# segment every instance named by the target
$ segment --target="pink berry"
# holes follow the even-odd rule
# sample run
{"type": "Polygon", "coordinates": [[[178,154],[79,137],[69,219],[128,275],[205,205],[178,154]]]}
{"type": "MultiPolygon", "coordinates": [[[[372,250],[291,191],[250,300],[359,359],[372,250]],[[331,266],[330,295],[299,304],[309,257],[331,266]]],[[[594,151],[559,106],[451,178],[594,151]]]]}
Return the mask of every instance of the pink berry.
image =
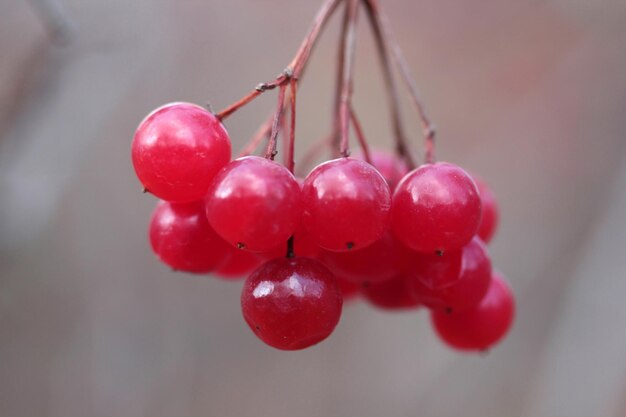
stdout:
{"type": "Polygon", "coordinates": [[[363,249],[343,252],[320,251],[319,259],[337,275],[358,284],[382,282],[391,279],[403,271],[410,260],[414,256],[414,252],[408,250],[394,238],[390,231],[386,231],[380,239],[363,249]]]}
{"type": "Polygon", "coordinates": [[[381,237],[389,224],[391,203],[389,187],[378,171],[365,162],[350,158],[340,158],[318,165],[306,178],[303,187],[303,202],[304,208],[302,221],[308,233],[322,248],[333,251],[345,251],[364,248],[373,243],[381,237]]]}
{"type": "MultiPolygon", "coordinates": [[[[387,182],[391,191],[393,191],[402,178],[409,172],[406,162],[394,154],[383,150],[377,149],[370,152],[370,162],[381,174],[387,182]]],[[[364,154],[360,152],[354,155],[355,159],[365,160],[364,154]]]]}
{"type": "Polygon", "coordinates": [[[132,160],[137,176],[145,188],[159,198],[174,202],[188,202],[200,200],[204,197],[214,176],[230,160],[231,146],[229,137],[221,122],[211,113],[196,105],[188,103],[171,103],[155,110],[142,121],[136,131],[132,144],[132,160]]]}
{"type": "Polygon", "coordinates": [[[473,177],[478,189],[482,204],[482,216],[480,225],[477,234],[485,243],[489,243],[493,237],[497,229],[499,217],[499,210],[497,201],[495,195],[490,187],[478,176],[474,175],[473,177]]]}
{"type": "Polygon", "coordinates": [[[232,245],[226,244],[227,248],[226,254],[224,256],[224,261],[215,269],[214,273],[218,278],[222,278],[228,280],[233,280],[245,278],[249,274],[261,265],[263,264],[264,260],[260,254],[244,251],[233,247],[232,245]]]}
{"type": "Polygon", "coordinates": [[[216,234],[206,220],[202,203],[200,202],[182,204],[159,201],[151,219],[149,230],[149,238],[153,250],[163,262],[176,270],[197,273],[205,273],[211,271],[222,263],[225,255],[230,247],[216,234]]]}
{"type": "Polygon", "coordinates": [[[438,334],[448,345],[461,350],[485,350],[496,344],[509,330],[513,321],[515,313],[515,304],[513,295],[509,287],[501,276],[497,273],[493,276],[488,292],[479,305],[473,309],[465,312],[456,312],[448,313],[440,311],[431,311],[432,322],[438,334]]]}
{"type": "Polygon", "coordinates": [[[393,196],[393,211],[392,226],[395,236],[406,245],[416,251],[427,253],[439,253],[460,248],[469,242],[477,232],[481,217],[481,203],[476,185],[469,175],[458,166],[448,163],[424,164],[406,175],[398,185],[393,196]]]}
{"type": "Polygon", "coordinates": [[[416,308],[420,305],[419,301],[412,292],[406,278],[402,275],[398,275],[392,279],[384,282],[367,284],[363,285],[361,290],[364,297],[368,302],[377,307],[386,310],[403,310],[416,308]]]}
{"type": "Polygon", "coordinates": [[[342,297],[335,278],[331,272],[319,262],[308,258],[278,258],[264,264],[252,273],[247,279],[242,290],[241,300],[243,315],[247,323],[259,338],[272,347],[285,350],[295,350],[307,348],[327,338],[338,323],[342,308],[342,297]]]}
{"type": "Polygon", "coordinates": [[[286,168],[271,160],[255,156],[250,156],[234,160],[218,173],[207,195],[206,202],[206,214],[210,223],[219,235],[232,245],[242,249],[259,252],[270,250],[286,242],[299,225],[302,210],[300,188],[294,177],[286,168]]]}
{"type": "Polygon", "coordinates": [[[492,271],[490,259],[486,247],[476,236],[472,241],[459,250],[448,251],[441,256],[416,253],[410,266],[409,282],[417,297],[422,304],[434,309],[444,309],[456,311],[468,310],[478,305],[487,292],[490,286],[492,271]]]}

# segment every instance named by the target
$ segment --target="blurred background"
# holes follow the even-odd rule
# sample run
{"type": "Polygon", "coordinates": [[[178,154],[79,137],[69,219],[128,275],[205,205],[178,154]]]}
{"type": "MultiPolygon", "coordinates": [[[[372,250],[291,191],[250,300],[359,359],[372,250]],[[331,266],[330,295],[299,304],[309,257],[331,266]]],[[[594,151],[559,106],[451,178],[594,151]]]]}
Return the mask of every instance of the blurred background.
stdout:
{"type": "MultiPolygon", "coordinates": [[[[626,3],[622,0],[478,0],[382,0],[439,131],[438,158],[459,164],[485,177],[500,198],[502,221],[491,251],[496,266],[507,275],[517,295],[518,317],[509,338],[485,355],[466,355],[446,349],[431,330],[426,312],[386,314],[357,301],[347,306],[337,330],[326,342],[302,352],[277,352],[258,341],[242,320],[239,304],[240,283],[174,273],[154,259],[147,242],[147,223],[156,199],[142,193],[130,163],[130,143],[137,124],[151,109],[170,101],[210,102],[217,110],[230,104],[259,82],[270,80],[290,61],[321,1],[0,0],[0,415],[8,417],[161,416],[334,416],[452,416],[477,417],[578,416],[625,417],[626,413],[626,63],[626,3]]],[[[298,95],[298,154],[329,131],[339,19],[336,15],[316,49],[298,95]]],[[[356,105],[370,142],[390,148],[390,126],[373,42],[362,17],[356,64],[356,105]]],[[[274,107],[275,94],[269,93],[226,121],[237,152],[274,107]]],[[[404,110],[413,143],[421,147],[417,118],[408,103],[404,110]]]]}

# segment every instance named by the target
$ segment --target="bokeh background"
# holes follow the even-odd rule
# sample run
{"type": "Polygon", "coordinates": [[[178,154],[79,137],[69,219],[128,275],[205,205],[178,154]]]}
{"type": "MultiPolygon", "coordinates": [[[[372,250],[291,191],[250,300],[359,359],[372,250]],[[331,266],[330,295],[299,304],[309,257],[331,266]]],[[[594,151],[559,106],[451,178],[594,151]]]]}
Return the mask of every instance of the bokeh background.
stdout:
{"type": "MultiPolygon", "coordinates": [[[[486,355],[466,355],[449,350],[432,334],[426,312],[389,314],[372,309],[358,301],[346,307],[340,324],[328,341],[306,351],[286,353],[270,349],[258,341],[242,320],[239,305],[240,283],[174,273],[155,260],[146,241],[147,222],[156,199],[141,192],[130,163],[130,142],[136,125],[151,109],[170,101],[210,102],[216,109],[226,106],[259,82],[272,79],[292,58],[320,1],[196,0],[0,0],[0,415],[8,417],[330,416],[599,417],[626,417],[626,39],[626,3],[622,0],[419,0],[382,0],[439,131],[438,156],[481,174],[494,187],[501,204],[502,224],[490,251],[498,268],[507,274],[518,298],[518,317],[509,338],[486,355]]],[[[298,154],[329,131],[339,20],[336,15],[315,52],[299,93],[298,154]]],[[[389,147],[390,129],[375,51],[363,17],[357,54],[356,105],[370,141],[389,147]]],[[[226,121],[237,151],[275,105],[271,92],[226,121]]],[[[414,144],[420,146],[417,119],[408,104],[404,112],[414,144]]]]}

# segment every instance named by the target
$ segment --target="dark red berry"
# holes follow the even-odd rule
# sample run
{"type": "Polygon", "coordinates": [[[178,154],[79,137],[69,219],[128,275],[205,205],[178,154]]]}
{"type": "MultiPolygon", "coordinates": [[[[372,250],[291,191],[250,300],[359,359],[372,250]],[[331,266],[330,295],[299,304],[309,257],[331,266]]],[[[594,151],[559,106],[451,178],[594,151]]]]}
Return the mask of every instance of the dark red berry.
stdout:
{"type": "Polygon", "coordinates": [[[249,274],[261,265],[264,261],[263,257],[259,254],[241,250],[234,247],[226,243],[227,249],[223,262],[216,268],[214,272],[217,277],[230,280],[237,279],[243,279],[249,274]]]}
{"type": "Polygon", "coordinates": [[[388,230],[381,238],[366,248],[347,252],[320,251],[319,259],[337,275],[358,284],[382,282],[391,279],[403,271],[415,252],[410,251],[397,241],[388,230]]]}
{"type": "Polygon", "coordinates": [[[401,275],[387,281],[378,283],[364,284],[361,290],[363,295],[366,300],[375,306],[387,310],[403,310],[416,308],[420,305],[419,301],[412,292],[405,277],[401,275]]]}
{"type": "Polygon", "coordinates": [[[480,225],[477,234],[485,243],[489,243],[493,237],[498,226],[499,214],[499,207],[495,195],[490,187],[478,176],[474,175],[473,177],[478,189],[482,204],[482,216],[480,225]]]}
{"type": "Polygon", "coordinates": [[[327,268],[317,261],[307,258],[278,258],[265,263],[248,277],[243,287],[241,299],[243,315],[247,323],[259,338],[269,345],[282,350],[295,350],[307,348],[327,338],[338,323],[342,308],[342,297],[335,278],[327,268]]]}
{"type": "Polygon", "coordinates": [[[448,313],[440,311],[432,311],[431,316],[432,322],[438,334],[449,345],[460,350],[485,350],[496,344],[509,330],[513,321],[515,313],[515,304],[513,295],[509,287],[502,277],[496,273],[492,278],[490,287],[488,292],[479,305],[473,309],[465,312],[456,312],[448,313]]]}
{"type": "Polygon", "coordinates": [[[216,234],[206,220],[203,204],[199,202],[191,203],[172,203],[159,201],[151,219],[149,230],[149,239],[153,250],[163,262],[176,270],[198,273],[206,273],[220,266],[229,248],[228,244],[216,234]]]}
{"type": "Polygon", "coordinates": [[[486,247],[476,236],[472,241],[459,250],[450,251],[445,253],[441,256],[416,253],[409,269],[410,284],[420,302],[428,307],[436,309],[444,309],[457,311],[466,310],[474,307],[480,302],[487,292],[490,284],[492,272],[491,263],[486,247]]]}

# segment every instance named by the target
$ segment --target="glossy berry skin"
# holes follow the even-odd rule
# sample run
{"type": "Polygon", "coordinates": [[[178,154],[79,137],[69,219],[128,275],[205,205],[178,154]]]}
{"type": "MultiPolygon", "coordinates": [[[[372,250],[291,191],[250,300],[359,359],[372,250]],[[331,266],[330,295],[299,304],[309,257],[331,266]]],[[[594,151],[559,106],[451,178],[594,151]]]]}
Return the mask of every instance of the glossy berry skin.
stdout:
{"type": "Polygon", "coordinates": [[[397,238],[407,246],[415,251],[432,254],[460,248],[469,242],[477,232],[481,217],[481,203],[477,187],[469,175],[458,166],[448,163],[424,164],[406,175],[398,185],[393,195],[393,210],[392,229],[397,238]]]}
{"type": "Polygon", "coordinates": [[[343,300],[334,275],[319,262],[308,258],[279,258],[265,263],[251,274],[247,279],[242,290],[241,302],[244,319],[259,338],[272,347],[284,350],[297,350],[309,347],[327,338],[337,325],[341,314],[343,300]]]}
{"type": "Polygon", "coordinates": [[[466,312],[454,312],[449,314],[445,312],[435,311],[431,312],[431,320],[438,335],[450,346],[462,350],[472,350],[481,351],[489,348],[501,340],[511,327],[515,313],[515,304],[513,295],[508,285],[499,274],[494,274],[488,293],[477,307],[466,312]]]}
{"type": "Polygon", "coordinates": [[[361,293],[368,302],[373,305],[384,310],[401,310],[414,309],[419,307],[420,303],[411,290],[406,278],[402,275],[398,275],[392,279],[385,282],[366,284],[361,287],[361,293]]]}
{"type": "Polygon", "coordinates": [[[203,204],[199,202],[182,204],[160,201],[157,205],[150,222],[149,231],[149,239],[153,250],[160,260],[175,270],[197,273],[203,273],[210,272],[221,264],[229,248],[228,244],[216,234],[206,220],[203,204]]]}
{"type": "Polygon", "coordinates": [[[340,252],[365,248],[379,239],[387,228],[390,220],[391,201],[389,188],[385,180],[375,168],[365,162],[351,158],[340,158],[320,164],[307,176],[303,185],[303,214],[302,221],[305,228],[318,245],[327,250],[340,252]]]}
{"type": "Polygon", "coordinates": [[[255,156],[248,156],[233,161],[218,173],[206,197],[206,214],[209,222],[218,234],[233,246],[251,251],[260,252],[273,249],[286,242],[299,225],[302,209],[300,188],[294,177],[286,168],[271,160],[255,156]]]}
{"type": "Polygon", "coordinates": [[[410,268],[409,283],[419,301],[430,308],[451,311],[462,311],[470,309],[478,305],[488,291],[491,282],[492,270],[491,262],[485,244],[476,237],[461,249],[447,252],[441,256],[416,253],[410,268]]]}
{"type": "Polygon", "coordinates": [[[344,252],[321,251],[318,258],[337,275],[357,284],[372,283],[378,283],[391,279],[404,270],[414,256],[414,252],[408,250],[394,238],[390,231],[386,231],[380,239],[363,249],[344,252]]]}
{"type": "Polygon", "coordinates": [[[360,292],[360,285],[356,284],[353,282],[345,279],[335,274],[337,281],[338,286],[343,297],[344,303],[348,301],[353,300],[357,298],[360,292]]]}
{"type": "Polygon", "coordinates": [[[257,268],[264,263],[263,257],[259,254],[238,249],[224,242],[227,247],[223,262],[213,271],[216,277],[228,280],[235,280],[244,278],[257,268]]]}
{"type": "MultiPolygon", "coordinates": [[[[402,178],[410,171],[404,161],[394,154],[383,150],[377,149],[370,151],[370,162],[381,174],[387,182],[391,191],[393,191],[402,178]]],[[[364,154],[358,152],[354,157],[358,159],[365,160],[364,154]]]]}
{"type": "Polygon", "coordinates": [[[171,103],[153,111],[141,122],[135,133],[131,150],[133,164],[138,178],[146,189],[159,198],[174,202],[189,202],[203,199],[213,178],[221,168],[229,162],[231,154],[231,144],[227,133],[220,121],[212,114],[199,106],[188,103],[171,103]]]}
{"type": "Polygon", "coordinates": [[[499,207],[495,195],[492,190],[480,177],[473,175],[473,177],[478,189],[482,204],[482,216],[479,228],[477,234],[485,243],[489,243],[493,237],[497,229],[499,218],[499,207]]]}
{"type": "MultiPolygon", "coordinates": [[[[294,255],[300,257],[305,257],[314,259],[318,259],[319,255],[322,250],[311,238],[300,225],[294,234],[294,255]]],[[[287,243],[283,243],[270,251],[260,253],[259,255],[266,260],[269,260],[281,257],[285,257],[287,252],[287,243]]]]}

